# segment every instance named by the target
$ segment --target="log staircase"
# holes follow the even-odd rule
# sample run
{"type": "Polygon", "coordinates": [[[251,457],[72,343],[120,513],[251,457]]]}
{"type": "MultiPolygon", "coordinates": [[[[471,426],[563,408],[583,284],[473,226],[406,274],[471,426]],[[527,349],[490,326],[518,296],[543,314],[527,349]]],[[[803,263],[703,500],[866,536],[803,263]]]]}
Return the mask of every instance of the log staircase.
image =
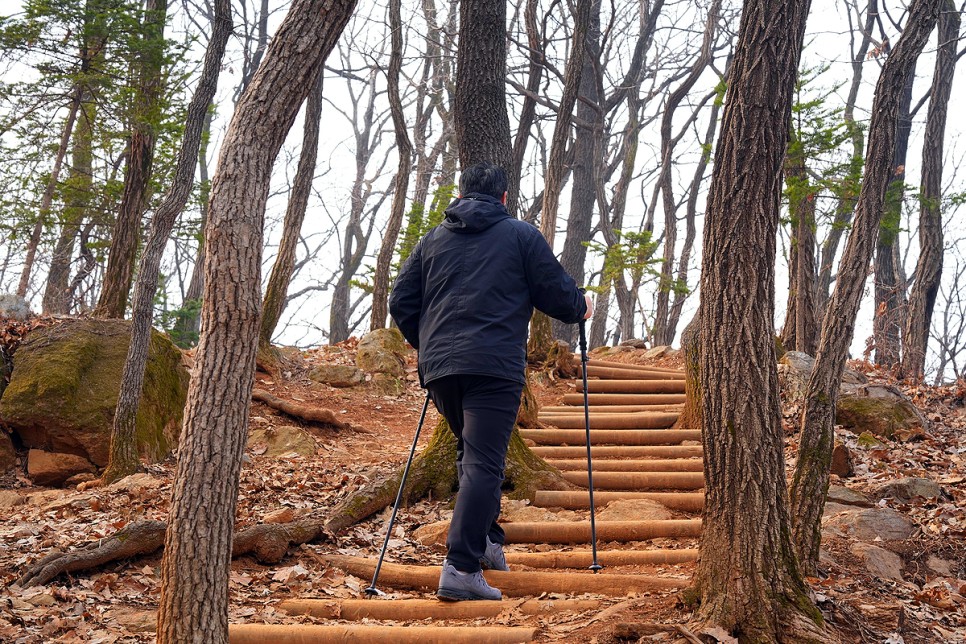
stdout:
{"type": "MultiPolygon", "coordinates": [[[[231,625],[230,640],[233,644],[327,642],[511,643],[533,641],[540,629],[529,626],[473,626],[472,620],[519,614],[527,619],[503,619],[504,623],[535,623],[529,616],[600,610],[607,602],[594,599],[543,599],[544,594],[578,596],[589,594],[612,598],[684,588],[690,579],[672,566],[697,559],[694,539],[700,536],[703,501],[702,451],[699,430],[672,428],[686,399],[683,371],[590,360],[587,367],[595,506],[598,512],[614,500],[651,499],[671,510],[679,518],[654,520],[596,521],[599,574],[591,573],[589,494],[585,491],[536,491],[533,506],[573,510],[588,518],[576,521],[510,522],[503,525],[507,539],[507,559],[512,572],[486,571],[486,579],[505,594],[502,602],[481,601],[450,603],[429,599],[292,600],[280,603],[278,609],[319,619],[319,624],[281,625],[231,625]],[[379,625],[380,620],[443,621],[448,625],[379,625]],[[654,547],[652,540],[659,540],[665,547],[654,547]],[[528,545],[525,552],[514,544],[528,545]]],[[[564,395],[563,405],[543,407],[538,418],[546,428],[520,430],[534,452],[559,469],[567,480],[579,487],[588,487],[582,384],[578,379],[577,393],[564,395]]],[[[410,566],[384,562],[379,576],[379,588],[435,593],[439,575],[439,566],[410,566]]],[[[328,564],[360,578],[370,580],[376,563],[375,552],[372,558],[327,555],[328,564]]]]}

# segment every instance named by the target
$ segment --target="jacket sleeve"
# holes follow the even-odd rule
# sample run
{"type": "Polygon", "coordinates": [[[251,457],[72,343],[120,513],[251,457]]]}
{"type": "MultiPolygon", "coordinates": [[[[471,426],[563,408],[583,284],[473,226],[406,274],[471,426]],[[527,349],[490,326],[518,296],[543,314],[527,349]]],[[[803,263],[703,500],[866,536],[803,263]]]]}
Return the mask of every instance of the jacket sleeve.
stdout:
{"type": "Polygon", "coordinates": [[[587,308],[583,293],[577,286],[575,281],[564,269],[554,255],[549,245],[539,232],[535,232],[529,241],[529,247],[525,253],[525,265],[531,300],[534,306],[542,312],[567,324],[573,324],[582,320],[587,308]]]}
{"type": "Polygon", "coordinates": [[[410,255],[404,263],[400,271],[389,297],[389,310],[391,316],[406,339],[415,349],[419,350],[419,325],[422,303],[421,244],[417,244],[410,255]]]}

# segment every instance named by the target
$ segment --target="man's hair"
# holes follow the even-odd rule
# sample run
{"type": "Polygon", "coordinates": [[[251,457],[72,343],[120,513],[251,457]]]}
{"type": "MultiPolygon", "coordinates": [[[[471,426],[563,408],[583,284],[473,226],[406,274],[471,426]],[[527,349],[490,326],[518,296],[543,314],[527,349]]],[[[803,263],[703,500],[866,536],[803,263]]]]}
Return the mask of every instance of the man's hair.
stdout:
{"type": "Polygon", "coordinates": [[[486,162],[481,162],[464,169],[459,180],[460,195],[466,195],[472,193],[479,193],[491,196],[500,200],[508,189],[508,182],[507,175],[504,169],[496,165],[486,162]]]}

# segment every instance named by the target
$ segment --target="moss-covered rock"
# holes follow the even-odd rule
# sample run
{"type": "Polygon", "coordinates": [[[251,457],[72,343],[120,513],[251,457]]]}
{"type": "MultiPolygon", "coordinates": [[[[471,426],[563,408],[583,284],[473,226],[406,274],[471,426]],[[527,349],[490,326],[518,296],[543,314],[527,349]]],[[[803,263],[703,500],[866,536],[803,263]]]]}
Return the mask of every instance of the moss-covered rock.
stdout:
{"type": "Polygon", "coordinates": [[[877,436],[892,439],[897,432],[923,429],[928,422],[909,399],[893,388],[879,385],[865,385],[853,388],[848,395],[842,395],[838,398],[836,413],[836,423],[845,426],[858,434],[867,431],[877,436]]]}
{"type": "Polygon", "coordinates": [[[365,335],[361,340],[357,348],[356,364],[362,370],[377,373],[385,373],[397,377],[401,377],[405,374],[404,359],[407,349],[404,338],[398,329],[377,329],[365,335]]]}
{"type": "MultiPolygon", "coordinates": [[[[31,332],[14,355],[14,367],[10,382],[0,401],[0,421],[15,432],[26,447],[83,456],[101,467],[107,464],[113,419],[130,338],[130,322],[118,320],[71,320],[31,332]]],[[[181,428],[189,378],[178,349],[163,335],[153,330],[145,376],[142,399],[136,422],[136,434],[140,453],[151,461],[163,459],[176,443],[181,428]]]]}

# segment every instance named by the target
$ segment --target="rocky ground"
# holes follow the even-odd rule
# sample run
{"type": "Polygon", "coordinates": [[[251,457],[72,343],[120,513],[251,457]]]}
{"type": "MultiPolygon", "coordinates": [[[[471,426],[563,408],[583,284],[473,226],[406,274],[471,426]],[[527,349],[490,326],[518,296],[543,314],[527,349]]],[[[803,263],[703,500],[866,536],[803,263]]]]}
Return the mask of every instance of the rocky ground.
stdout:
{"type": "MultiPolygon", "coordinates": [[[[929,422],[924,431],[902,433],[892,440],[871,438],[858,428],[836,430],[853,466],[834,477],[826,519],[821,576],[809,579],[819,606],[850,642],[966,642],[966,438],[966,386],[903,388],[929,422]]],[[[109,536],[132,521],[165,518],[175,456],[106,488],[84,490],[34,487],[19,467],[0,481],[0,642],[152,642],[159,589],[160,553],[58,578],[45,586],[21,588],[15,582],[30,564],[54,549],[69,550],[109,536]]],[[[405,461],[423,400],[410,357],[402,383],[356,370],[356,341],[287,356],[286,365],[276,375],[258,374],[258,387],[288,401],[326,407],[356,428],[336,431],[325,425],[301,422],[258,402],[252,403],[250,439],[241,476],[238,527],[285,521],[307,514],[321,516],[370,479],[388,475],[405,461]],[[342,366],[340,388],[316,381],[334,365],[342,366]]],[[[245,556],[233,562],[230,584],[232,622],[299,623],[308,618],[289,616],[275,608],[280,600],[293,597],[358,598],[369,582],[327,566],[319,555],[337,553],[375,557],[383,539],[387,512],[328,540],[296,547],[280,564],[266,567],[245,556]]],[[[690,615],[675,593],[652,593],[619,601],[607,600],[605,610],[587,614],[558,613],[551,617],[523,617],[512,610],[480,623],[533,625],[541,627],[541,641],[584,642],[671,641],[677,636],[666,630],[644,635],[620,623],[686,624],[690,615]]],[[[447,503],[424,501],[401,512],[391,541],[389,560],[404,563],[440,563],[442,551],[414,539],[419,528],[447,518],[451,511],[447,503]]],[[[542,375],[535,379],[535,393],[543,404],[553,404],[575,387],[573,381],[542,375]]],[[[794,463],[798,404],[790,396],[785,409],[789,469],[794,463]]],[[[608,360],[648,363],[642,350],[627,349],[607,356],[608,360]]],[[[890,383],[890,377],[860,363],[851,366],[875,383],[890,383]]],[[[537,510],[515,502],[505,509],[509,519],[537,510]]],[[[669,574],[687,575],[694,565],[670,566],[669,574]]],[[[654,363],[672,366],[677,358],[664,356],[654,363]]],[[[426,427],[436,424],[435,412],[431,410],[426,427]]],[[[418,596],[414,593],[394,593],[391,597],[418,596]]]]}

